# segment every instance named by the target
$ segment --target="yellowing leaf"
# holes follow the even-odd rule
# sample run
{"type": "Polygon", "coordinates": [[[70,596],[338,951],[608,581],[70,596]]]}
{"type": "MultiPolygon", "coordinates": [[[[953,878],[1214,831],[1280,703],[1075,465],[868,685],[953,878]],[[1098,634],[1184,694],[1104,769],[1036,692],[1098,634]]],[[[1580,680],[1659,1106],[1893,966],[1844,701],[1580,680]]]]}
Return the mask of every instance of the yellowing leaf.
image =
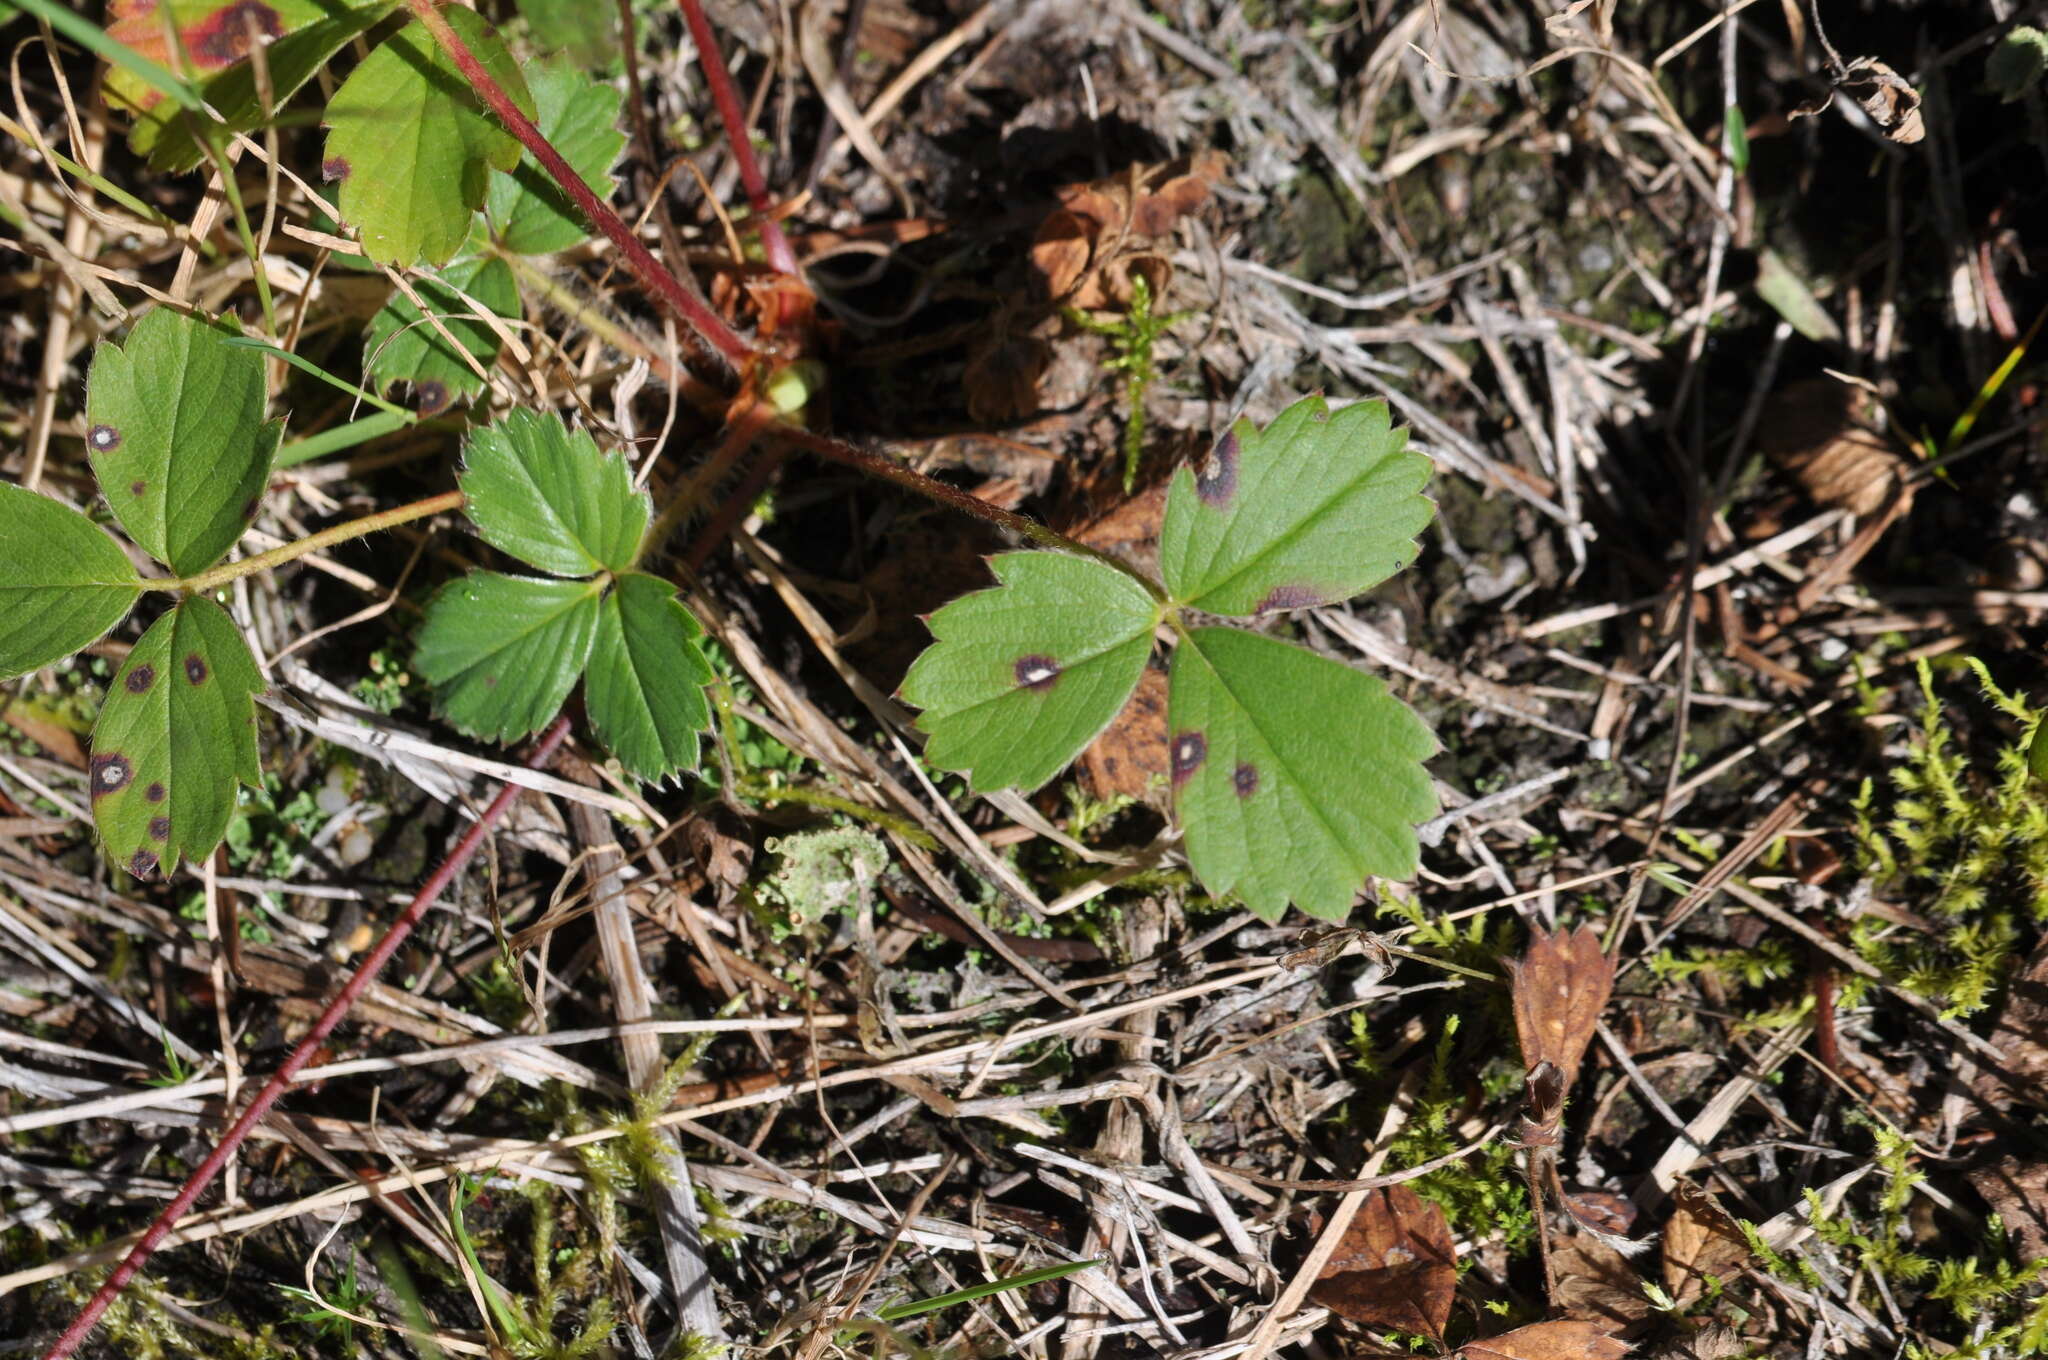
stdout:
{"type": "MultiPolygon", "coordinates": [[[[510,171],[520,158],[521,146],[480,103],[453,62],[418,23],[412,23],[391,37],[357,67],[330,101],[323,120],[330,129],[322,169],[326,179],[339,181],[338,204],[343,219],[360,230],[364,251],[374,262],[404,266],[445,263],[463,245],[474,211],[483,205],[491,169],[510,171]]],[[[526,115],[532,116],[533,104],[517,64],[494,30],[472,10],[448,5],[442,14],[486,71],[526,115]]]]}

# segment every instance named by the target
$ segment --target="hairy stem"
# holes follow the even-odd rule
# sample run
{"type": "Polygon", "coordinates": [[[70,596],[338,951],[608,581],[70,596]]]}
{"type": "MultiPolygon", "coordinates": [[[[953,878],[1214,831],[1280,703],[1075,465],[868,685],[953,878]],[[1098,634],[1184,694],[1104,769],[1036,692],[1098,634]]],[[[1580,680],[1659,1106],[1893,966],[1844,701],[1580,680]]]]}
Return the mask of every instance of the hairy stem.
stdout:
{"type": "Polygon", "coordinates": [[[438,0],[407,0],[408,7],[452,60],[478,96],[562,188],[581,214],[618,249],[631,272],[678,320],[737,370],[745,368],[755,351],[719,317],[704,298],[667,268],[641,243],[623,219],[597,197],[483,67],[440,13],[438,0]]]}
{"type": "Polygon", "coordinates": [[[713,30],[699,0],[677,0],[699,55],[699,63],[726,131],[729,143],[759,231],[767,264],[778,273],[794,276],[799,271],[793,251],[773,213],[774,204],[752,149],[745,112],[733,86],[713,30]]]}
{"type": "Polygon", "coordinates": [[[266,571],[336,543],[344,542],[446,511],[461,509],[465,502],[464,492],[453,491],[333,526],[312,535],[240,561],[224,563],[192,577],[147,582],[145,588],[166,591],[182,591],[196,594],[214,590],[236,579],[266,571]]]}
{"type": "MultiPolygon", "coordinates": [[[[200,1196],[360,997],[477,850],[520,793],[520,786],[507,784],[420,889],[269,1080],[67,1328],[46,1353],[43,1360],[62,1360],[72,1355],[109,1306],[200,1196]]],[[[559,716],[540,738],[526,763],[530,769],[544,767],[567,735],[569,719],[559,716]]]]}

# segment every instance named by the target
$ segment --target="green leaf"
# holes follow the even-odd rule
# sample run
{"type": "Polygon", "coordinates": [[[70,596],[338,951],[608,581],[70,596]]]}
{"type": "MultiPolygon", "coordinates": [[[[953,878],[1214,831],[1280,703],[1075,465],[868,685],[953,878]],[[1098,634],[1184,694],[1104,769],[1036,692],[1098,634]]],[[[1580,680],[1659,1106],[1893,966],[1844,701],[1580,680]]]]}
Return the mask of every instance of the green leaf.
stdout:
{"type": "Polygon", "coordinates": [[[370,28],[393,8],[393,0],[269,0],[262,4],[236,3],[231,0],[169,0],[168,8],[177,26],[183,56],[169,48],[159,0],[114,0],[108,7],[108,35],[169,67],[191,71],[207,104],[222,115],[224,127],[207,119],[180,117],[179,108],[153,83],[118,65],[109,70],[104,87],[107,104],[134,114],[129,146],[159,170],[183,172],[202,164],[206,153],[192,133],[195,127],[216,129],[211,136],[254,130],[264,122],[265,111],[248,54],[247,26],[251,20],[266,39],[264,54],[273,114],[351,39],[370,28]]]}
{"type": "Polygon", "coordinates": [[[555,717],[589,658],[598,619],[602,582],[541,579],[478,571],[447,584],[429,601],[415,656],[415,669],[437,688],[441,713],[456,727],[470,735],[502,741],[516,740],[537,731],[555,717]]]}
{"type": "Polygon", "coordinates": [[[239,330],[159,307],[135,324],[124,345],[100,342],[93,357],[87,394],[88,454],[110,507],[130,538],[183,577],[214,564],[241,536],[264,493],[284,427],[283,420],[264,422],[267,398],[263,358],[259,351],[227,343],[239,330]]]}
{"type": "Polygon", "coordinates": [[[1277,920],[1290,901],[1311,915],[1342,921],[1369,875],[1405,881],[1417,872],[1419,851],[1414,827],[1437,810],[1433,787],[1421,762],[1437,749],[1429,728],[1378,679],[1292,645],[1232,628],[1191,629],[1173,653],[1169,690],[1170,770],[1190,864],[1213,894],[1233,892],[1262,919],[1277,920]]]}
{"type": "Polygon", "coordinates": [[[235,807],[237,783],[261,786],[254,698],[265,686],[255,658],[228,614],[209,599],[198,595],[183,600],[148,629],[111,682],[93,733],[89,777],[94,818],[111,859],[139,877],[174,868],[179,858],[200,862],[220,843],[235,807]]]}
{"type": "MultiPolygon", "coordinates": [[[[484,203],[491,168],[509,171],[518,162],[521,146],[480,103],[453,62],[418,23],[412,23],[392,36],[355,69],[327,106],[324,121],[330,130],[322,169],[326,179],[339,181],[338,206],[343,219],[359,228],[365,253],[375,262],[409,267],[422,258],[436,266],[453,257],[467,236],[473,212],[484,203]]],[[[449,5],[441,13],[483,67],[522,112],[532,117],[533,104],[518,66],[494,30],[471,10],[449,5]]]]}
{"type": "Polygon", "coordinates": [[[1392,430],[1384,402],[1360,402],[1332,415],[1319,396],[1294,403],[1263,432],[1244,419],[1217,441],[1199,472],[1183,466],[1170,487],[1160,544],[1162,575],[1174,602],[1207,612],[1238,617],[1336,603],[1386,579],[1413,561],[1418,551],[1414,538],[1434,514],[1434,504],[1418,494],[1431,473],[1429,459],[1405,449],[1407,430],[1392,430]]]}
{"type": "Polygon", "coordinates": [[[603,743],[639,780],[657,781],[696,767],[699,735],[709,726],[711,713],[703,689],[715,676],[697,643],[703,632],[667,581],[641,573],[623,573],[603,601],[584,689],[589,718],[603,743]]]}
{"type": "Polygon", "coordinates": [[[2048,72],[2048,35],[2033,27],[2020,25],[2008,32],[1986,59],[1985,76],[1987,87],[1999,95],[2002,102],[2015,102],[2041,82],[2044,72],[2048,72]]]}
{"type": "Polygon", "coordinates": [[[615,69],[621,61],[618,7],[614,4],[595,3],[591,0],[519,0],[518,7],[528,22],[537,44],[546,51],[563,50],[576,65],[587,69],[615,69]]]}
{"type": "MultiPolygon", "coordinates": [[[[557,59],[528,68],[529,85],[538,111],[535,121],[548,140],[600,200],[610,199],[614,185],[609,173],[627,139],[616,127],[623,97],[616,87],[590,79],[557,59]]],[[[510,173],[493,173],[485,210],[503,248],[521,254],[545,254],[567,249],[583,241],[589,234],[585,219],[542,166],[528,152],[510,173]]]]}
{"type": "Polygon", "coordinates": [[[1067,764],[1113,719],[1135,688],[1151,647],[1160,607],[1136,581],[1102,562],[1058,552],[1019,552],[996,556],[990,563],[1001,585],[953,600],[928,620],[936,642],[913,665],[901,685],[902,698],[924,710],[918,725],[930,735],[925,758],[937,768],[967,772],[975,789],[1038,788],[1067,764]]]}
{"type": "MultiPolygon", "coordinates": [[[[420,413],[433,415],[447,407],[455,396],[471,396],[482,390],[484,383],[403,292],[395,291],[372,319],[365,341],[367,373],[382,391],[401,381],[415,385],[420,413]]],[[[453,261],[435,277],[414,279],[413,288],[461,346],[488,368],[496,359],[500,346],[499,337],[458,294],[465,294],[477,304],[505,318],[519,315],[520,299],[516,278],[503,260],[476,255],[453,261]]]]}
{"type": "Polygon", "coordinates": [[[1727,107],[1724,120],[1724,139],[1728,150],[1731,169],[1739,176],[1746,174],[1750,160],[1750,145],[1747,133],[1746,120],[1739,106],[1731,104],[1727,107]]]}
{"type": "Polygon", "coordinates": [[[78,511],[22,487],[0,482],[0,679],[16,676],[71,655],[105,635],[134,606],[141,583],[137,571],[113,539],[78,511]]]}
{"type": "Polygon", "coordinates": [[[648,494],[633,490],[631,469],[621,454],[600,455],[592,437],[583,430],[569,430],[557,416],[517,408],[492,425],[472,432],[465,447],[465,467],[458,483],[468,498],[467,513],[487,542],[541,570],[557,576],[583,576],[606,568],[617,572],[630,566],[650,519],[648,494]]]}

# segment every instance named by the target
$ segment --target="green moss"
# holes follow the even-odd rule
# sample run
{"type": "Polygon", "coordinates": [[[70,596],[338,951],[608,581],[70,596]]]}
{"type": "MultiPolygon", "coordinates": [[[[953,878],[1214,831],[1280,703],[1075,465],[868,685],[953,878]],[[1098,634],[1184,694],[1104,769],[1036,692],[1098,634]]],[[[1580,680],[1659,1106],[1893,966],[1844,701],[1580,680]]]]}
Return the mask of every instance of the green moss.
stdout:
{"type": "MultiPolygon", "coordinates": [[[[1988,702],[2010,721],[2013,735],[1999,746],[1991,770],[1978,770],[1957,746],[1925,660],[1918,665],[1923,706],[1908,756],[1889,776],[1886,796],[1867,780],[1854,804],[1859,867],[1883,894],[1903,898],[1931,924],[1920,930],[1867,915],[1852,922],[1850,945],[1895,984],[1940,1003],[1950,1016],[1967,1016],[1988,1006],[2007,972],[2025,925],[2048,921],[2048,805],[2028,768],[2026,754],[2043,715],[1997,687],[1981,663],[1969,661],[1988,702]]],[[[1844,1001],[1852,1005],[1868,984],[1854,978],[1845,986],[1844,1001]]]]}

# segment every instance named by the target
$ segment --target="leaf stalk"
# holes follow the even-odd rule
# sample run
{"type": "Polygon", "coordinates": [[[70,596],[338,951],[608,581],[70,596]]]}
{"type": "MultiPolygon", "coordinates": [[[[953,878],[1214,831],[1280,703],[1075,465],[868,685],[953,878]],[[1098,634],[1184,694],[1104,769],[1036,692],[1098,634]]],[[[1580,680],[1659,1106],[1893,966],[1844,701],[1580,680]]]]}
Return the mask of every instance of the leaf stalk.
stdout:
{"type": "Polygon", "coordinates": [[[203,594],[235,580],[272,569],[326,547],[464,506],[464,492],[453,491],[333,526],[309,536],[243,560],[221,564],[188,578],[177,578],[145,582],[145,589],[203,594]]]}

